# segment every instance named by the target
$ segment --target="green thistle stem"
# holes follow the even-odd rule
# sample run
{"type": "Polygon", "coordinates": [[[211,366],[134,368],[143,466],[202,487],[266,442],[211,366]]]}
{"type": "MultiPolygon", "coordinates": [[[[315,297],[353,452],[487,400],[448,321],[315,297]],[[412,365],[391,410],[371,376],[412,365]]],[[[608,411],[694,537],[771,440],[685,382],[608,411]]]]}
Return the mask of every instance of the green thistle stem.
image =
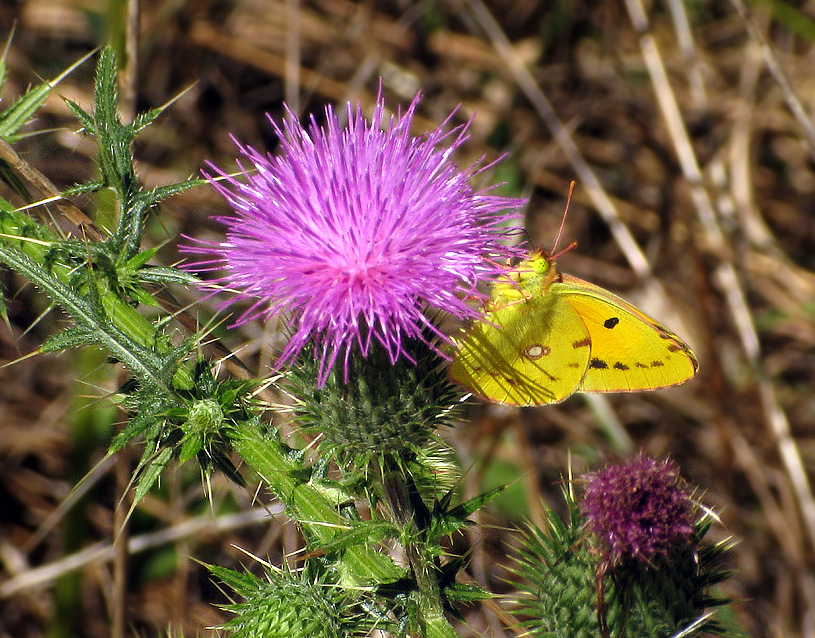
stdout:
{"type": "MultiPolygon", "coordinates": [[[[320,543],[327,544],[335,537],[347,529],[347,523],[339,513],[338,504],[329,492],[320,489],[318,485],[298,479],[298,474],[302,469],[299,463],[289,458],[275,439],[265,434],[257,422],[242,422],[232,436],[232,443],[235,450],[264,481],[275,495],[286,503],[289,513],[320,543]]],[[[399,579],[404,574],[386,556],[369,547],[354,545],[344,551],[342,560],[348,585],[366,585],[372,582],[390,582],[399,579]]]]}
{"type": "MultiPolygon", "coordinates": [[[[140,328],[142,333],[146,323],[151,335],[155,333],[151,325],[133,309],[119,300],[107,299],[106,304],[115,309],[119,325],[100,317],[86,297],[77,293],[62,280],[68,280],[68,269],[64,266],[55,266],[52,275],[22,250],[0,243],[0,260],[30,280],[71,315],[78,322],[85,326],[92,326],[100,345],[117,358],[139,379],[150,384],[156,391],[169,396],[172,392],[159,373],[161,367],[158,356],[137,340],[145,334],[138,334],[136,339],[125,333],[122,328],[133,330],[140,328]],[[134,320],[134,314],[142,320],[134,320]]],[[[22,242],[24,246],[42,248],[36,244],[22,242]]]]}
{"type": "MultiPolygon", "coordinates": [[[[111,291],[99,290],[99,301],[105,312],[99,312],[87,295],[81,294],[70,285],[73,272],[66,264],[55,262],[48,270],[44,266],[50,247],[58,242],[46,227],[37,224],[27,215],[11,210],[0,210],[0,260],[36,285],[75,319],[77,323],[92,330],[100,345],[125,365],[132,374],[161,393],[170,396],[172,391],[162,371],[161,353],[156,351],[156,329],[150,321],[111,291]]],[[[193,379],[185,368],[179,368],[175,381],[189,388],[193,379]]]]}
{"type": "Polygon", "coordinates": [[[384,468],[380,466],[380,482],[383,486],[385,497],[393,519],[403,530],[403,547],[418,589],[418,603],[422,626],[422,635],[431,638],[452,638],[459,635],[447,621],[442,608],[441,593],[434,563],[426,544],[422,539],[430,520],[430,516],[421,500],[409,474],[402,467],[384,468]]]}

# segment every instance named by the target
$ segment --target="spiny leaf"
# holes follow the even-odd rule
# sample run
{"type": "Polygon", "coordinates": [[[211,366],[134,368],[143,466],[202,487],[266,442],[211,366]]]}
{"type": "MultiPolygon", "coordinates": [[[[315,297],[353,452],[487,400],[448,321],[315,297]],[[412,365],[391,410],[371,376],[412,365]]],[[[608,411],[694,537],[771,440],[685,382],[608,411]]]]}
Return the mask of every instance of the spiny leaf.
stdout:
{"type": "Polygon", "coordinates": [[[65,190],[62,195],[66,196],[79,195],[89,193],[95,193],[107,187],[107,184],[101,180],[92,181],[76,185],[65,190]]]}
{"type": "Polygon", "coordinates": [[[173,104],[182,96],[190,90],[189,88],[182,91],[160,106],[143,113],[136,115],[133,120],[128,126],[128,133],[131,138],[135,137],[139,132],[149,125],[168,108],[173,104]]]}
{"type": "Polygon", "coordinates": [[[467,524],[468,517],[488,502],[504,491],[506,486],[500,486],[479,496],[472,498],[450,510],[446,511],[440,508],[436,508],[431,525],[431,537],[436,538],[451,534],[467,524]]]}
{"type": "Polygon", "coordinates": [[[205,448],[198,452],[197,457],[199,464],[203,470],[209,471],[211,467],[219,471],[239,487],[245,487],[246,483],[243,477],[227,455],[226,450],[219,446],[211,450],[205,448]]]}
{"type": "Polygon", "coordinates": [[[258,589],[258,587],[263,585],[263,581],[249,573],[242,573],[217,565],[202,563],[208,570],[239,595],[245,597],[258,589]]]}
{"type": "Polygon", "coordinates": [[[12,330],[8,314],[8,310],[5,298],[5,294],[0,291],[0,315],[11,334],[12,330]]]}
{"type": "Polygon", "coordinates": [[[360,521],[352,523],[349,529],[336,535],[328,542],[319,544],[319,549],[328,553],[333,553],[347,548],[353,545],[362,545],[371,541],[379,542],[386,538],[397,538],[400,532],[393,524],[383,521],[360,521]]]}
{"type": "Polygon", "coordinates": [[[35,112],[42,104],[56,85],[92,55],[92,53],[85,56],[76,62],[50,82],[45,82],[34,87],[0,114],[0,136],[9,141],[14,141],[13,137],[22,126],[28,122],[35,112]]]}
{"type": "Polygon", "coordinates": [[[77,325],[95,333],[98,345],[105,348],[145,384],[164,394],[169,394],[168,381],[174,370],[162,370],[163,376],[156,376],[160,362],[167,368],[169,363],[160,360],[157,354],[132,338],[109,320],[95,285],[90,276],[88,290],[83,294],[72,288],[50,273],[44,272],[40,264],[34,262],[23,252],[11,246],[3,245],[0,241],[0,260],[16,270],[33,282],[71,315],[77,325]]]}
{"type": "Polygon", "coordinates": [[[82,133],[91,134],[94,132],[95,126],[92,115],[85,110],[79,105],[73,101],[67,98],[63,98],[66,104],[74,115],[80,122],[82,126],[81,131],[82,133]]]}
{"type": "Polygon", "coordinates": [[[6,66],[6,60],[9,50],[14,33],[15,28],[12,28],[7,39],[6,44],[3,51],[2,56],[0,56],[0,86],[1,88],[5,80],[6,66]]]}
{"type": "Polygon", "coordinates": [[[159,303],[150,293],[139,287],[129,287],[127,293],[137,303],[148,306],[157,308],[161,307],[159,303]]]}
{"type": "Polygon", "coordinates": [[[159,425],[165,420],[163,413],[169,402],[165,399],[160,397],[151,399],[142,400],[139,405],[140,412],[130,417],[126,426],[113,440],[107,453],[114,454],[149,428],[159,425]]]}
{"type": "Polygon", "coordinates": [[[162,114],[166,107],[164,104],[160,107],[154,108],[135,116],[133,120],[126,128],[128,135],[132,138],[136,136],[136,134],[151,124],[162,114]]]}
{"type": "Polygon", "coordinates": [[[444,589],[444,595],[448,602],[453,603],[470,603],[491,598],[494,595],[477,586],[460,583],[453,583],[444,589]]]}
{"type": "Polygon", "coordinates": [[[142,267],[154,256],[158,249],[158,247],[153,247],[141,251],[126,261],[125,266],[130,269],[136,270],[142,267]]]}
{"type": "Polygon", "coordinates": [[[145,459],[143,458],[139,468],[139,475],[130,511],[128,514],[128,518],[135,507],[147,494],[153,486],[156,483],[170,461],[172,456],[172,447],[166,447],[161,449],[151,458],[145,459]]]}
{"type": "Polygon", "coordinates": [[[44,353],[56,352],[68,349],[98,344],[98,338],[94,332],[83,326],[73,326],[62,331],[62,332],[52,336],[45,341],[40,348],[40,351],[44,353]]]}
{"type": "Polygon", "coordinates": [[[152,206],[166,198],[185,191],[191,188],[206,184],[207,180],[197,179],[190,179],[154,188],[146,192],[141,195],[148,206],[152,206]]]}
{"type": "Polygon", "coordinates": [[[204,436],[200,433],[188,433],[182,440],[179,452],[178,459],[181,464],[192,459],[201,452],[204,444],[204,436]]]}

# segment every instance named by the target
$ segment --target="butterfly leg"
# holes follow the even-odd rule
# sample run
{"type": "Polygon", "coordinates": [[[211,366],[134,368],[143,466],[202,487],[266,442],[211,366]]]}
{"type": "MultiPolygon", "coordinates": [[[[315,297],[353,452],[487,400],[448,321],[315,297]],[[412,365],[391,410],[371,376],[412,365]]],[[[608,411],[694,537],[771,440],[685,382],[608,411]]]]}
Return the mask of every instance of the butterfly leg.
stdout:
{"type": "Polygon", "coordinates": [[[534,298],[533,294],[527,291],[522,291],[515,289],[511,289],[514,294],[510,295],[505,293],[501,295],[501,299],[496,299],[491,301],[486,304],[486,310],[489,312],[493,312],[501,310],[521,304],[527,303],[534,298]],[[513,299],[510,297],[518,297],[513,299]]]}

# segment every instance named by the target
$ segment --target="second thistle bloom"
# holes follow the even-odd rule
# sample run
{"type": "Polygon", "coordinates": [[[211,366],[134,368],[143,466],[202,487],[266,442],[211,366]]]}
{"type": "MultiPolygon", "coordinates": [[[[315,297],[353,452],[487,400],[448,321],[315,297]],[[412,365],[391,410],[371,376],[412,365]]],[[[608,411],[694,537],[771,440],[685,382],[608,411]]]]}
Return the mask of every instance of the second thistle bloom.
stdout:
{"type": "Polygon", "coordinates": [[[239,149],[252,166],[239,180],[213,168],[223,179],[212,183],[234,207],[235,216],[219,218],[228,230],[222,243],[203,243],[185,250],[207,254],[211,258],[194,265],[203,270],[226,270],[218,282],[252,303],[236,323],[288,312],[293,333],[278,362],[291,361],[309,341],[321,362],[320,383],[339,357],[347,368],[348,357],[355,347],[366,357],[374,341],[380,343],[392,362],[405,355],[404,339],[423,339],[427,330],[443,338],[428,317],[428,309],[440,309],[460,318],[477,317],[477,312],[464,298],[477,295],[477,284],[492,272],[484,257],[495,259],[507,253],[498,244],[507,220],[524,202],[473,190],[468,181],[481,170],[476,165],[462,171],[451,161],[451,153],[466,140],[466,125],[445,134],[440,128],[418,139],[409,133],[419,95],[404,114],[386,119],[383,99],[378,99],[370,122],[364,118],[360,107],[347,106],[348,124],[343,128],[330,106],[323,127],[312,118],[307,130],[291,115],[281,127],[273,123],[283,153],[275,157],[244,146],[239,149]]]}
{"type": "Polygon", "coordinates": [[[694,530],[692,502],[684,490],[677,465],[669,460],[660,461],[640,453],[634,460],[622,465],[611,466],[586,476],[585,498],[580,507],[587,520],[587,527],[603,541],[611,565],[629,557],[647,562],[659,555],[665,555],[676,546],[689,543],[694,530]]]}

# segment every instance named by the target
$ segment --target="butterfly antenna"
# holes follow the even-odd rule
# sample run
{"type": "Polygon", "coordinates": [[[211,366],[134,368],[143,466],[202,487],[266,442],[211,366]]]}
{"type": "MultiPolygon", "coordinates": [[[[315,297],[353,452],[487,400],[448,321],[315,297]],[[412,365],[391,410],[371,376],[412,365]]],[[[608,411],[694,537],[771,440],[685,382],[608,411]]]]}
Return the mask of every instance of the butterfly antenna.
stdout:
{"type": "Polygon", "coordinates": [[[576,183],[573,179],[570,183],[565,207],[560,226],[554,242],[551,249],[552,256],[549,258],[554,259],[573,249],[577,246],[577,242],[573,242],[560,252],[555,252],[559,243],[563,233],[567,216],[573,193],[575,188],[576,183]]]}
{"type": "Polygon", "coordinates": [[[526,237],[526,241],[527,245],[531,246],[535,246],[531,236],[526,228],[523,228],[522,231],[523,231],[523,235],[526,237]]]}

